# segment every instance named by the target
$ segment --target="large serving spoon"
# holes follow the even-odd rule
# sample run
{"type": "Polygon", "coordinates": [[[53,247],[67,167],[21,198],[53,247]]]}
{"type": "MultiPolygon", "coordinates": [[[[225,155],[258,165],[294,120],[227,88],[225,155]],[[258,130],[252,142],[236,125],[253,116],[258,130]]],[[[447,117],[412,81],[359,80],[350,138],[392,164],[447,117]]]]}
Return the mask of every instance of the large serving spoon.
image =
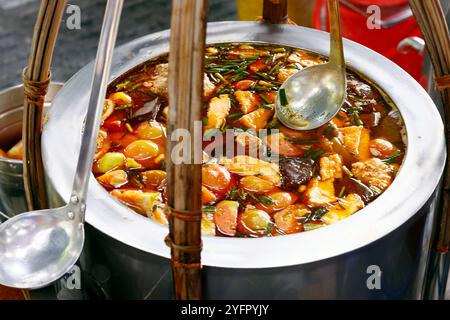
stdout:
{"type": "Polygon", "coordinates": [[[317,128],[331,120],[339,110],[345,100],[346,94],[346,78],[344,57],[340,23],[339,4],[339,0],[328,0],[328,7],[330,26],[330,58],[328,63],[311,66],[300,71],[288,78],[282,85],[277,94],[275,107],[277,116],[282,123],[288,127],[297,130],[308,130],[317,128]]]}
{"type": "Polygon", "coordinates": [[[28,212],[15,216],[0,225],[0,284],[18,288],[36,289],[47,285],[64,275],[76,262],[82,252],[84,241],[84,219],[86,207],[86,197],[100,123],[113,50],[115,43],[123,0],[108,0],[98,46],[91,92],[76,171],[70,201],[65,207],[28,212]]]}

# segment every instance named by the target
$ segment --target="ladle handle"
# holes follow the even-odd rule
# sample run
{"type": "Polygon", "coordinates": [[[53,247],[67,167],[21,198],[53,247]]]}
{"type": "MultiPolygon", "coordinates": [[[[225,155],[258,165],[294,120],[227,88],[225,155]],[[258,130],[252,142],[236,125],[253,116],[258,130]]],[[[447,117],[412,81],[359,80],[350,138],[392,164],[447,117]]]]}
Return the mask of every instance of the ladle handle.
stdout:
{"type": "Polygon", "coordinates": [[[123,4],[123,0],[108,0],[107,3],[101,31],[98,45],[90,96],[84,129],[81,144],[77,167],[75,174],[71,199],[72,204],[76,205],[80,209],[79,211],[83,219],[86,198],[90,175],[97,143],[96,143],[100,124],[106,91],[107,83],[109,78],[111,62],[116,39],[120,16],[123,4]]]}
{"type": "Polygon", "coordinates": [[[340,67],[345,69],[345,63],[344,58],[342,38],[341,29],[340,15],[339,6],[339,0],[327,0],[328,8],[328,12],[330,28],[330,62],[334,63],[340,67]]]}

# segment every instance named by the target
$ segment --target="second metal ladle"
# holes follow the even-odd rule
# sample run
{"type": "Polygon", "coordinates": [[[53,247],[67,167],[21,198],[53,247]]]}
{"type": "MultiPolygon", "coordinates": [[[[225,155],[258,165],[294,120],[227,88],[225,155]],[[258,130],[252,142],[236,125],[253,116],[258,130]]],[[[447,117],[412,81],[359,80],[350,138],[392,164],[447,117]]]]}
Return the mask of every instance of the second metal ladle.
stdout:
{"type": "Polygon", "coordinates": [[[328,0],[328,8],[330,24],[330,59],[328,63],[311,66],[300,71],[288,78],[282,85],[277,95],[275,107],[277,116],[282,123],[288,127],[297,130],[308,130],[317,128],[331,120],[341,108],[346,96],[346,80],[345,65],[340,24],[339,5],[339,0],[328,0]]]}
{"type": "Polygon", "coordinates": [[[47,285],[64,275],[75,263],[81,254],[84,243],[84,219],[86,207],[86,197],[103,107],[103,103],[106,92],[106,87],[109,76],[111,61],[119,23],[123,0],[108,0],[99,41],[90,98],[74,182],[70,201],[65,207],[23,213],[12,218],[0,225],[0,284],[18,288],[36,289],[47,285]]]}

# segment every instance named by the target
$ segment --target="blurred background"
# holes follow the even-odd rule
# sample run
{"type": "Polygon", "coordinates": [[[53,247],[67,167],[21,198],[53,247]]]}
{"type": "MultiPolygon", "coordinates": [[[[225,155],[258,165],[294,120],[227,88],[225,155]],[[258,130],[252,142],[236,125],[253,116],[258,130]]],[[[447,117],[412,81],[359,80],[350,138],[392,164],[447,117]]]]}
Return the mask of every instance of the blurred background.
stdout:
{"type": "MultiPolygon", "coordinates": [[[[420,32],[409,9],[407,0],[341,0],[341,10],[343,33],[345,37],[363,44],[386,56],[401,66],[426,87],[428,83],[420,32]],[[369,26],[369,23],[374,16],[379,18],[378,24],[369,26]],[[377,6],[374,10],[373,5],[377,6]]],[[[0,89],[20,83],[21,70],[26,65],[35,21],[40,0],[0,0],[0,89]]],[[[94,58],[104,6],[106,0],[71,0],[67,4],[79,6],[80,10],[80,29],[71,30],[66,25],[71,13],[65,14],[55,50],[52,71],[54,81],[66,81],[83,66],[94,58]]],[[[118,39],[119,45],[141,36],[169,28],[170,24],[171,0],[126,0],[124,7],[118,39]]],[[[243,20],[255,20],[262,12],[262,0],[209,0],[209,21],[243,20]]],[[[327,30],[327,19],[326,0],[289,0],[289,17],[299,25],[327,30]]],[[[450,0],[442,0],[444,8],[448,8],[450,0]]]]}

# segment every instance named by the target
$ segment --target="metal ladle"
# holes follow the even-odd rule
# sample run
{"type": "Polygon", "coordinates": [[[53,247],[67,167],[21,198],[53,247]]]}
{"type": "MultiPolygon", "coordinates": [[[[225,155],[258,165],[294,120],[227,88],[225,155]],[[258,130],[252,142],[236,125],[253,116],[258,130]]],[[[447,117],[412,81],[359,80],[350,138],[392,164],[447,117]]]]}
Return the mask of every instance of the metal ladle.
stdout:
{"type": "Polygon", "coordinates": [[[346,78],[345,65],[341,32],[339,8],[339,0],[328,0],[328,7],[330,26],[330,58],[328,63],[311,66],[300,71],[288,78],[281,86],[276,98],[275,108],[277,116],[284,125],[295,130],[308,130],[317,128],[331,120],[337,113],[345,100],[346,94],[346,78]]]}
{"type": "Polygon", "coordinates": [[[28,212],[15,216],[0,225],[0,283],[10,287],[33,289],[39,288],[47,285],[64,275],[76,262],[82,251],[85,237],[84,230],[84,219],[86,207],[86,197],[100,123],[113,51],[122,8],[123,0],[108,0],[98,46],[90,97],[76,171],[70,201],[65,207],[28,212]]]}

